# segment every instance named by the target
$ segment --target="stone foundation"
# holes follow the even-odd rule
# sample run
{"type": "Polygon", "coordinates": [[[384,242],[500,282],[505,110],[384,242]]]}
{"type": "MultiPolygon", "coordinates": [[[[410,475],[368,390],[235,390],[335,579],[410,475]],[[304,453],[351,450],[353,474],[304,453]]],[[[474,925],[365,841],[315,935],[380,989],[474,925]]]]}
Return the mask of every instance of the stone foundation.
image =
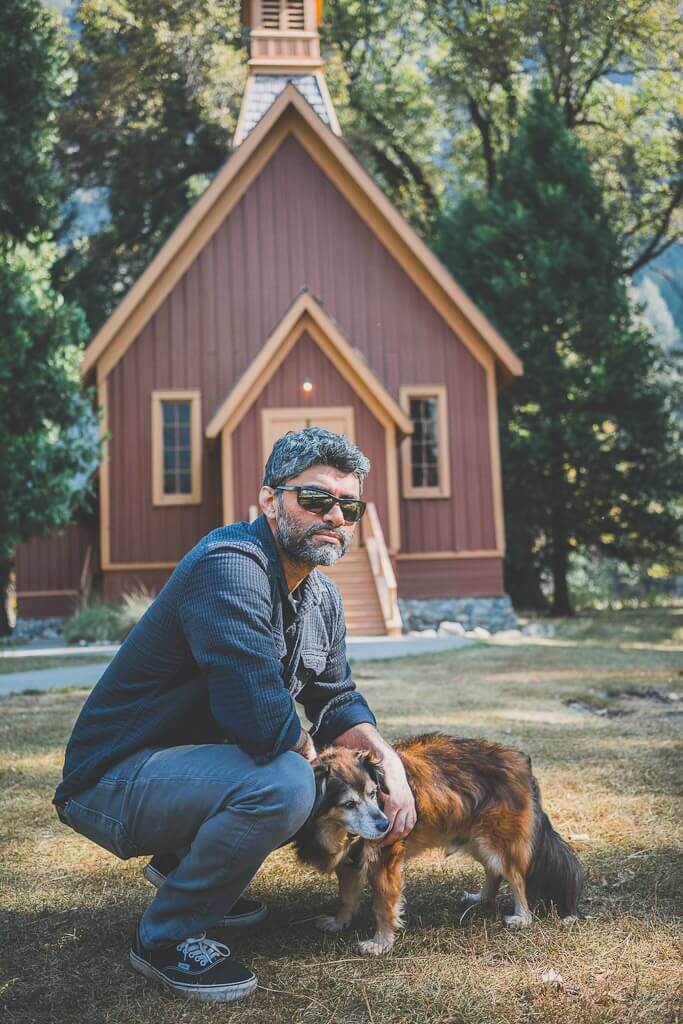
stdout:
{"type": "Polygon", "coordinates": [[[442,621],[459,622],[468,631],[480,626],[492,633],[519,627],[510,598],[506,595],[497,597],[411,599],[399,598],[399,605],[405,631],[431,629],[436,629],[442,621]]]}
{"type": "Polygon", "coordinates": [[[37,640],[46,641],[61,641],[65,619],[60,617],[51,617],[42,619],[18,618],[11,635],[12,641],[23,643],[37,640]]]}

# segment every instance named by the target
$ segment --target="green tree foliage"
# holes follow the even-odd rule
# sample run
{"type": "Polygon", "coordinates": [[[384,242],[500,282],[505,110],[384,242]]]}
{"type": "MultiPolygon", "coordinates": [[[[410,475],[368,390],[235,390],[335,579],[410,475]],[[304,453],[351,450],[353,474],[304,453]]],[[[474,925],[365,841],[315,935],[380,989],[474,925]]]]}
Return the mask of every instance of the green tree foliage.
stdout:
{"type": "Polygon", "coordinates": [[[326,4],[321,30],[321,40],[326,63],[326,74],[345,139],[353,151],[404,215],[423,232],[427,232],[438,210],[443,174],[434,159],[444,136],[443,118],[426,74],[426,57],[430,44],[427,20],[421,5],[409,0],[338,0],[326,4]]]}
{"type": "Polygon", "coordinates": [[[543,77],[567,127],[580,138],[604,197],[622,253],[621,264],[626,273],[633,274],[681,236],[682,161],[683,149],[679,57],[683,43],[683,25],[676,0],[435,0],[427,5],[428,17],[437,34],[438,47],[431,62],[435,85],[460,115],[460,129],[454,137],[453,157],[462,179],[476,189],[483,180],[490,190],[496,184],[501,160],[516,129],[524,99],[535,77],[543,77]]]}
{"type": "Polygon", "coordinates": [[[110,220],[95,233],[73,239],[57,269],[64,293],[82,303],[92,330],[96,329],[133,283],[228,155],[246,75],[246,54],[239,22],[239,4],[232,0],[83,0],[76,15],[81,30],[72,55],[79,82],[61,116],[61,159],[78,207],[79,200],[92,189],[108,209],[110,220]]]}
{"type": "Polygon", "coordinates": [[[676,504],[683,490],[680,438],[672,411],[674,396],[656,347],[634,317],[621,271],[619,245],[581,145],[568,129],[554,101],[542,90],[534,90],[508,153],[499,160],[496,183],[491,190],[467,199],[441,225],[440,248],[445,261],[525,362],[525,376],[502,395],[502,446],[508,546],[507,585],[514,599],[526,605],[539,603],[541,573],[553,574],[555,614],[567,614],[571,608],[566,579],[570,549],[592,549],[625,560],[672,557],[680,541],[680,522],[676,504]]]}
{"type": "Polygon", "coordinates": [[[14,549],[20,541],[70,521],[76,503],[88,489],[88,478],[98,455],[97,419],[87,396],[81,392],[77,365],[85,328],[83,314],[77,307],[67,304],[51,283],[51,271],[56,253],[46,231],[57,204],[59,179],[54,166],[55,106],[68,87],[65,49],[60,47],[57,17],[45,11],[39,0],[19,0],[11,5],[11,18],[2,18],[2,61],[15,59],[19,83],[32,94],[23,97],[16,81],[3,77],[0,89],[0,124],[6,126],[0,161],[0,635],[9,631],[4,600],[14,549]],[[19,130],[24,115],[28,131],[19,130]],[[20,187],[15,171],[23,177],[20,187]],[[32,69],[21,66],[32,61],[32,69]],[[25,197],[17,195],[24,187],[25,197]]]}
{"type": "Polygon", "coordinates": [[[23,239],[30,230],[51,228],[55,214],[59,182],[53,155],[57,134],[57,114],[72,74],[68,67],[68,56],[55,18],[38,0],[4,0],[0,23],[0,240],[23,239]]]}

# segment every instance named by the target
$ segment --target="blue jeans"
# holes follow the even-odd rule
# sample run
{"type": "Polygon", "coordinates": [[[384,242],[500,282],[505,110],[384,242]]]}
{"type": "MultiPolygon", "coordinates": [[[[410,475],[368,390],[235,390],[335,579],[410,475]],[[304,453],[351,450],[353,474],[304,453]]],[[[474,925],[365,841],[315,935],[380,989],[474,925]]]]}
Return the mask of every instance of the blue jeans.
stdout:
{"type": "Polygon", "coordinates": [[[140,750],[108,770],[94,786],[68,800],[61,814],[66,824],[122,859],[140,855],[175,852],[181,857],[178,867],[169,874],[140,921],[142,942],[151,948],[177,942],[205,931],[227,913],[270,852],[295,834],[308,817],[315,799],[314,773],[305,758],[289,750],[266,764],[259,764],[238,747],[227,743],[140,750]]]}

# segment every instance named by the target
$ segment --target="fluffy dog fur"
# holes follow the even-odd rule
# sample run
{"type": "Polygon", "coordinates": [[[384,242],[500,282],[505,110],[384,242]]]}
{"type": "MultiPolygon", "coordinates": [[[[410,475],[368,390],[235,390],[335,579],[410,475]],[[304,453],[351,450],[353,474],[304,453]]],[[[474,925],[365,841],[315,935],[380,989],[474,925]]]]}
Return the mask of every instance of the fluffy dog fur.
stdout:
{"type": "Polygon", "coordinates": [[[508,881],[514,902],[514,912],[503,919],[508,927],[523,927],[532,922],[530,907],[554,905],[562,918],[575,918],[585,873],[573,849],[556,833],[541,806],[538,784],[532,774],[530,758],[523,753],[486,741],[431,734],[408,739],[395,744],[417,803],[417,823],[407,838],[380,849],[375,840],[389,827],[378,801],[384,779],[377,759],[367,752],[330,746],[321,753],[318,771],[324,792],[316,812],[294,841],[301,860],[324,872],[337,871],[341,902],[336,916],[318,918],[317,925],[327,931],[338,931],[348,927],[356,910],[367,877],[374,891],[375,937],[359,944],[360,952],[379,955],[391,949],[402,920],[403,889],[402,874],[404,860],[432,848],[441,847],[447,855],[461,850],[483,864],[487,875],[481,892],[463,894],[466,907],[494,899],[501,880],[508,881]]]}

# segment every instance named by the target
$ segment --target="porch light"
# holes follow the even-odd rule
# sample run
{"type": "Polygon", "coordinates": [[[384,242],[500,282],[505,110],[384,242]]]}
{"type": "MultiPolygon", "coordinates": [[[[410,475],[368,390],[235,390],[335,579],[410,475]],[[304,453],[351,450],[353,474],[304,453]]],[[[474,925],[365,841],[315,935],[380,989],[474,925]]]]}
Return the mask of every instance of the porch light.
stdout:
{"type": "Polygon", "coordinates": [[[304,393],[308,393],[312,392],[313,388],[313,383],[309,380],[305,380],[302,384],[302,389],[304,393]]]}

